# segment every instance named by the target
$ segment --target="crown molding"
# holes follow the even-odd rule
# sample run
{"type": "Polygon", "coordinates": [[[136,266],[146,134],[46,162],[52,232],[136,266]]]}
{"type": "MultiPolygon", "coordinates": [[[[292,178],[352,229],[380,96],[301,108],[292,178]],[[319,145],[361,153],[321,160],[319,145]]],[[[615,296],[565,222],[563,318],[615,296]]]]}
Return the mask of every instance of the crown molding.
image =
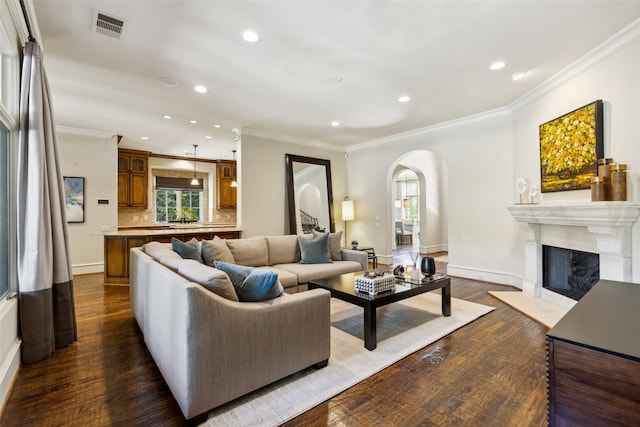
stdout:
{"type": "Polygon", "coordinates": [[[538,86],[508,105],[497,109],[472,115],[394,135],[349,146],[346,149],[347,153],[395,142],[399,140],[418,136],[422,136],[459,126],[495,117],[504,114],[509,114],[540,97],[564,83],[600,61],[616,52],[640,36],[640,18],[639,18],[588,52],[577,60],[567,66],[538,86]]]}
{"type": "Polygon", "coordinates": [[[397,134],[366,142],[348,146],[346,149],[347,153],[357,151],[374,147],[405,139],[428,135],[464,125],[497,117],[507,114],[511,114],[511,110],[507,107],[503,107],[496,109],[471,115],[429,126],[397,134]]]}
{"type": "Polygon", "coordinates": [[[105,138],[110,139],[116,136],[116,133],[112,132],[108,132],[88,129],[79,128],[63,126],[56,126],[56,130],[58,133],[71,134],[90,137],[101,138],[105,138]]]}
{"type": "Polygon", "coordinates": [[[512,110],[517,110],[548,93],[604,59],[615,53],[632,41],[640,38],[640,17],[618,32],[552,76],[544,82],[524,95],[517,99],[508,106],[512,110]]]}
{"type": "Polygon", "coordinates": [[[258,137],[299,145],[333,151],[344,152],[345,148],[327,144],[302,138],[279,134],[257,129],[243,127],[241,130],[241,135],[245,135],[258,137]]]}

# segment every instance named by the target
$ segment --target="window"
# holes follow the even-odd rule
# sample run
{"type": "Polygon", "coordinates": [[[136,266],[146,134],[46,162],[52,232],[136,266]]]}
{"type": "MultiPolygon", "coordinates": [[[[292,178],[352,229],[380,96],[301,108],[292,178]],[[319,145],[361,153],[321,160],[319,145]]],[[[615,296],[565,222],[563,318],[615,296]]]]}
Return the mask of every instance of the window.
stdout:
{"type": "Polygon", "coordinates": [[[413,171],[405,170],[398,174],[397,181],[398,194],[402,201],[401,205],[402,209],[401,219],[408,221],[418,221],[419,217],[419,183],[417,175],[413,171]]]}
{"type": "Polygon", "coordinates": [[[156,176],[155,205],[155,222],[196,222],[201,220],[202,202],[202,196],[203,188],[202,184],[191,188],[190,179],[166,177],[156,176]]]}
{"type": "Polygon", "coordinates": [[[8,234],[9,230],[8,223],[9,219],[8,200],[9,189],[8,184],[8,163],[9,131],[1,122],[0,125],[0,193],[2,196],[0,199],[0,297],[4,296],[9,290],[9,253],[9,239],[8,234]]]}

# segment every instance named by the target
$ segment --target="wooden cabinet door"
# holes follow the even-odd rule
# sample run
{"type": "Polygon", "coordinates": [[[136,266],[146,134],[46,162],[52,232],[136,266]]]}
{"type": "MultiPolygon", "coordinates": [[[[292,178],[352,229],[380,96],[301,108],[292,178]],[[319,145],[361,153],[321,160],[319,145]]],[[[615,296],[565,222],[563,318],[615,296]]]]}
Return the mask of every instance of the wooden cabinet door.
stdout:
{"type": "Polygon", "coordinates": [[[118,207],[125,207],[129,206],[129,172],[118,172],[118,207]]]}
{"type": "Polygon", "coordinates": [[[220,181],[218,190],[219,194],[219,208],[228,208],[232,206],[232,194],[231,180],[227,179],[224,179],[220,181]]]}
{"type": "Polygon", "coordinates": [[[129,170],[129,156],[119,155],[118,158],[118,171],[121,172],[128,172],[129,170]]]}
{"type": "Polygon", "coordinates": [[[144,237],[140,236],[122,237],[124,236],[111,236],[105,237],[104,246],[104,259],[105,263],[104,274],[104,279],[105,283],[111,283],[124,284],[129,283],[129,252],[131,248],[142,246],[148,240],[144,237]]]}
{"type": "Polygon", "coordinates": [[[129,206],[136,207],[147,208],[147,189],[146,174],[131,173],[129,176],[129,206]]]}
{"type": "Polygon", "coordinates": [[[130,160],[130,164],[129,168],[130,172],[141,173],[146,173],[147,158],[143,157],[133,156],[131,156],[130,160]]]}

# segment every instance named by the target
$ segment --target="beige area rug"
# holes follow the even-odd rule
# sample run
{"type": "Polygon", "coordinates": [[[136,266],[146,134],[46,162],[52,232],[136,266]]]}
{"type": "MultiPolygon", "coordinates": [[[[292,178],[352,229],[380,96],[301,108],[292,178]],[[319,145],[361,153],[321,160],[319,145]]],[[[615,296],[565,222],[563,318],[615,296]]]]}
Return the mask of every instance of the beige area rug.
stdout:
{"type": "Polygon", "coordinates": [[[561,307],[543,299],[534,297],[525,293],[518,291],[488,291],[489,294],[502,301],[516,310],[551,329],[566,313],[570,309],[561,307]]]}
{"type": "Polygon", "coordinates": [[[441,298],[439,294],[427,293],[377,309],[378,341],[377,348],[373,351],[365,350],[363,339],[363,309],[348,303],[331,298],[331,355],[328,366],[319,370],[309,368],[231,402],[210,412],[208,420],[202,426],[274,426],[293,418],[360,382],[410,354],[432,343],[493,310],[495,308],[452,298],[452,317],[441,316],[441,298]]]}

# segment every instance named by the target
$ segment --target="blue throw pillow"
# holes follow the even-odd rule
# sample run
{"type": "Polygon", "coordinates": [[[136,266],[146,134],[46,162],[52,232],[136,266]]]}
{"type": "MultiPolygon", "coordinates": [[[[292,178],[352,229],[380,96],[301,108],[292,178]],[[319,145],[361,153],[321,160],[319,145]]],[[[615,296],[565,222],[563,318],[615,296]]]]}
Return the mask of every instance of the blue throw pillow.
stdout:
{"type": "Polygon", "coordinates": [[[300,236],[298,237],[301,253],[301,257],[300,264],[309,264],[332,263],[332,261],[328,245],[329,233],[323,233],[317,237],[310,239],[300,236]]]}
{"type": "Polygon", "coordinates": [[[171,245],[172,243],[172,249],[179,254],[182,258],[187,259],[192,259],[202,263],[202,258],[200,254],[199,247],[197,239],[193,238],[188,242],[184,242],[172,236],[171,245]]]}
{"type": "Polygon", "coordinates": [[[229,277],[234,287],[239,300],[242,302],[249,302],[262,301],[275,298],[281,296],[284,290],[278,279],[277,273],[263,269],[232,264],[218,261],[214,261],[215,268],[224,271],[229,277]]]}

